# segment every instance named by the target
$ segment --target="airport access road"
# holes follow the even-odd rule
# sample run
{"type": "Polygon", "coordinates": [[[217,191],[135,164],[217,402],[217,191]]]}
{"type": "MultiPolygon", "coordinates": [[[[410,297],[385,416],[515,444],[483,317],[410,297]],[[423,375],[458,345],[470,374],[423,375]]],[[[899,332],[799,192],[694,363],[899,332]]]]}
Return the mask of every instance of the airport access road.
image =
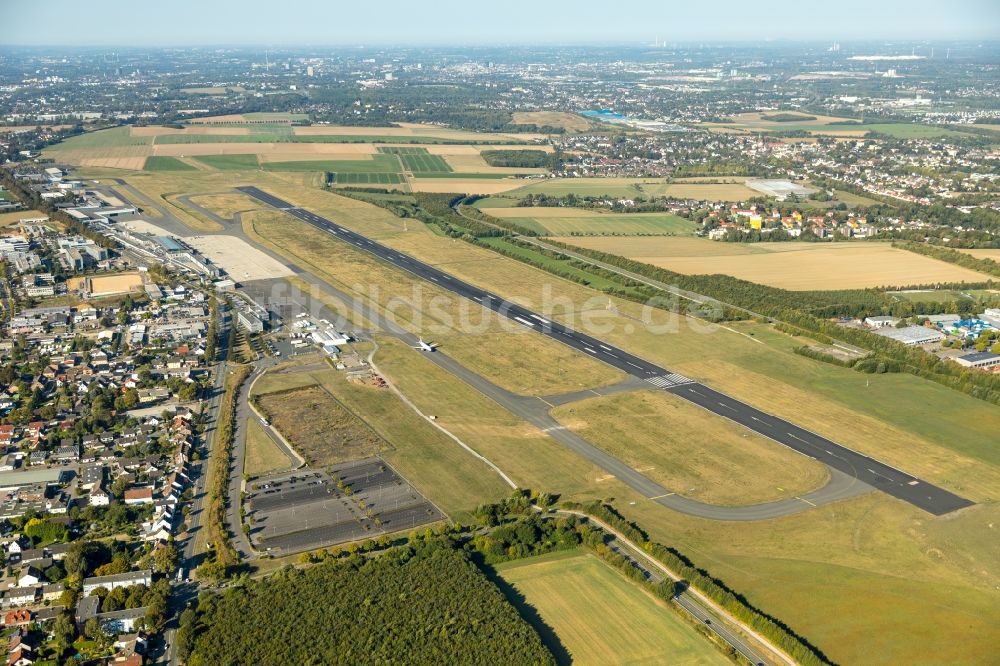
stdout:
{"type": "Polygon", "coordinates": [[[907,502],[933,515],[942,515],[972,505],[971,501],[870,457],[843,446],[694,381],[593,337],[544,318],[530,310],[461,280],[410,256],[376,242],[320,216],[252,186],[244,186],[237,189],[383,261],[471,301],[533,331],[547,336],[706,409],[713,413],[741,424],[754,431],[896,498],[907,502]]]}

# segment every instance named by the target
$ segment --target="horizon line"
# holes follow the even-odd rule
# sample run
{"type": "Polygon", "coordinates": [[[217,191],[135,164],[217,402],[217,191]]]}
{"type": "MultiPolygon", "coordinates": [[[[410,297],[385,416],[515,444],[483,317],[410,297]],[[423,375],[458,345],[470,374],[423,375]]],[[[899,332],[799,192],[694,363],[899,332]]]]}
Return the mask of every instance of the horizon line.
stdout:
{"type": "Polygon", "coordinates": [[[733,45],[750,46],[762,46],[788,44],[806,45],[811,44],[875,44],[888,45],[896,43],[958,43],[1000,45],[1000,38],[980,37],[915,37],[882,37],[841,39],[834,37],[822,38],[818,37],[804,38],[785,37],[768,39],[694,39],[650,41],[624,40],[553,41],[549,42],[506,40],[491,41],[479,40],[468,42],[402,42],[398,41],[342,43],[306,42],[285,43],[281,42],[207,42],[147,44],[65,43],[60,44],[40,43],[5,43],[0,40],[0,48],[75,48],[136,49],[241,48],[334,48],[353,49],[378,48],[493,48],[513,45],[536,47],[605,47],[610,46],[663,49],[682,46],[695,46],[704,47],[733,45]]]}

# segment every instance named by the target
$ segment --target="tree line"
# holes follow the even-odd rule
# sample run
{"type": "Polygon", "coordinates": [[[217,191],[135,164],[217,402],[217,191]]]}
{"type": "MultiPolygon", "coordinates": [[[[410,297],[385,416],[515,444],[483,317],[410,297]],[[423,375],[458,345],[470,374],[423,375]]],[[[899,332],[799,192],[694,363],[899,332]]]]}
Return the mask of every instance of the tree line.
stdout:
{"type": "Polygon", "coordinates": [[[568,502],[563,504],[564,508],[583,512],[600,519],[621,533],[682,578],[682,585],[690,585],[718,604],[737,618],[765,636],[801,664],[809,666],[832,663],[820,650],[794,631],[783,622],[755,607],[751,602],[704,569],[695,566],[691,560],[672,548],[651,540],[639,526],[626,520],[613,506],[597,501],[584,504],[568,502]]]}
{"type": "Polygon", "coordinates": [[[287,568],[262,581],[245,580],[220,595],[202,594],[196,611],[184,611],[177,641],[188,666],[251,664],[261,665],[354,663],[465,664],[555,664],[555,660],[534,630],[477,567],[465,551],[455,548],[449,536],[416,539],[409,545],[370,559],[357,554],[344,559],[324,562],[303,571],[287,568]]]}
{"type": "Polygon", "coordinates": [[[239,556],[232,544],[225,522],[230,460],[232,451],[237,399],[241,386],[251,372],[250,366],[238,365],[227,381],[225,394],[221,402],[213,444],[215,464],[211,466],[206,485],[206,498],[203,521],[213,548],[210,555],[197,569],[198,576],[212,580],[221,580],[227,573],[228,569],[239,563],[239,556]]]}
{"type": "Polygon", "coordinates": [[[550,153],[540,150],[526,149],[524,150],[487,150],[481,151],[481,156],[490,166],[503,167],[530,168],[547,168],[551,170],[556,170],[563,164],[563,157],[560,151],[550,153]]]}

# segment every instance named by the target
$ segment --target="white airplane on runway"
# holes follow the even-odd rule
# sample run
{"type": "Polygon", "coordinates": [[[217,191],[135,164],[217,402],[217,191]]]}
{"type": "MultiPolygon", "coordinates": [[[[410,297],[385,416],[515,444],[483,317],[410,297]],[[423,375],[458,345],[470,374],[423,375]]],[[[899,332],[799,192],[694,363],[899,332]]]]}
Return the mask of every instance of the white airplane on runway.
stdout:
{"type": "Polygon", "coordinates": [[[428,343],[419,338],[418,341],[418,346],[412,347],[420,351],[431,352],[435,351],[439,344],[432,342],[428,343]]]}

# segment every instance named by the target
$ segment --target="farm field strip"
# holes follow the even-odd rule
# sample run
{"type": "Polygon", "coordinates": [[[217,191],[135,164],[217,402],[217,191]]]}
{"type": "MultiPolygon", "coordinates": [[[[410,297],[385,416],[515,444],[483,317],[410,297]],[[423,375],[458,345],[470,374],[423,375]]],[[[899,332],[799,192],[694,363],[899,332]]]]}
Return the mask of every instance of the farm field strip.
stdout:
{"type": "Polygon", "coordinates": [[[333,172],[333,183],[340,185],[374,185],[401,184],[406,182],[401,174],[391,173],[367,173],[351,172],[345,173],[333,172]]]}
{"type": "Polygon", "coordinates": [[[592,555],[582,553],[575,556],[529,558],[497,566],[499,575],[516,589],[554,631],[556,638],[575,664],[665,663],[683,665],[728,663],[722,654],[663,602],[658,601],[592,555]]]}
{"type": "Polygon", "coordinates": [[[703,239],[663,238],[652,239],[596,237],[586,238],[569,236],[558,239],[566,243],[632,258],[666,269],[689,275],[721,273],[758,283],[793,290],[824,290],[888,286],[903,286],[936,282],[983,282],[990,278],[986,275],[958,266],[894,248],[884,243],[868,242],[807,244],[803,243],[759,243],[748,247],[703,239]]]}
{"type": "Polygon", "coordinates": [[[146,158],[143,166],[143,170],[148,171],[193,171],[197,169],[191,165],[173,157],[161,156],[151,156],[146,158]]]}
{"type": "Polygon", "coordinates": [[[691,234],[698,226],[694,223],[671,213],[614,213],[591,210],[560,207],[514,207],[512,208],[486,208],[487,213],[496,217],[512,220],[537,232],[549,235],[575,234],[586,235],[623,234],[691,234]]]}

